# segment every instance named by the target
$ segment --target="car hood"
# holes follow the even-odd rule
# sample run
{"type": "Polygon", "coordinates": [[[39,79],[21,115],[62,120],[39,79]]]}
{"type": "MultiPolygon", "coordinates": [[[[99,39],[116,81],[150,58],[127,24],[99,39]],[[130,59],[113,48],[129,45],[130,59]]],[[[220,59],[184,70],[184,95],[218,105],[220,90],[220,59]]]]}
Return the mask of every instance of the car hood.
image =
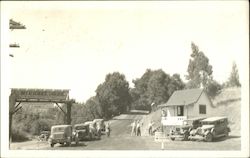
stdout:
{"type": "Polygon", "coordinates": [[[209,129],[214,128],[214,125],[204,125],[200,128],[202,129],[206,130],[204,129],[209,129]]]}
{"type": "Polygon", "coordinates": [[[76,132],[86,132],[87,130],[88,129],[84,129],[80,130],[76,130],[76,132]]]}

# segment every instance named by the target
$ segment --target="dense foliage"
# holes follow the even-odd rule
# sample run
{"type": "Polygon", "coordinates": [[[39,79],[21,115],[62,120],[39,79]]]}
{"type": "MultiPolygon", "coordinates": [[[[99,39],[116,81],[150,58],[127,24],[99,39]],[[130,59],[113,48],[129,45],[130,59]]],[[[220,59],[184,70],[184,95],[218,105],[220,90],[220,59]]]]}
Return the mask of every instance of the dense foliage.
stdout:
{"type": "Polygon", "coordinates": [[[228,87],[240,87],[241,85],[239,79],[238,69],[236,63],[234,62],[232,66],[232,70],[229,78],[228,81],[227,81],[225,86],[228,87]]]}
{"type": "Polygon", "coordinates": [[[110,118],[115,115],[117,115],[124,112],[129,108],[131,101],[131,97],[129,93],[129,84],[126,80],[124,75],[119,73],[120,72],[115,72],[107,75],[104,82],[97,87],[96,92],[96,96],[99,102],[100,108],[101,113],[102,111],[102,116],[104,116],[104,118],[110,118]]]}
{"type": "Polygon", "coordinates": [[[188,70],[187,69],[188,75],[186,75],[186,78],[188,81],[187,85],[186,83],[186,88],[204,88],[207,92],[210,97],[213,97],[217,95],[220,91],[222,87],[218,82],[213,79],[213,74],[212,65],[209,64],[209,60],[202,51],[199,50],[198,46],[193,43],[191,43],[191,47],[192,51],[191,58],[189,61],[188,70]]]}
{"type": "Polygon", "coordinates": [[[145,73],[141,76],[143,77],[133,80],[134,86],[134,88],[130,91],[132,98],[132,108],[134,109],[147,110],[151,111],[153,107],[166,102],[171,95],[175,90],[183,89],[184,88],[184,84],[178,74],[173,74],[175,75],[171,76],[167,74],[162,70],[161,69],[153,71],[154,70],[147,69],[145,73]]]}
{"type": "Polygon", "coordinates": [[[190,61],[189,59],[188,71],[187,69],[188,74],[185,78],[189,81],[187,85],[188,88],[200,88],[202,83],[203,87],[207,87],[209,80],[212,80],[212,75],[213,71],[212,70],[212,66],[209,64],[209,60],[202,51],[199,50],[198,46],[193,43],[191,43],[192,52],[191,57],[190,61]]]}

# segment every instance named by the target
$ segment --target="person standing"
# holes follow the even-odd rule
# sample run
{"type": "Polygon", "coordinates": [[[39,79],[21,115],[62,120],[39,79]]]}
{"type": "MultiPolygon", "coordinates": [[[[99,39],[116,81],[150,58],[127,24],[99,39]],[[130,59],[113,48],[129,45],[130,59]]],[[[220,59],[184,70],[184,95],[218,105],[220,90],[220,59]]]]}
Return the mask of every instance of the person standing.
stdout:
{"type": "Polygon", "coordinates": [[[139,120],[138,120],[136,128],[136,134],[137,136],[141,136],[141,128],[139,120]]]}
{"type": "Polygon", "coordinates": [[[152,131],[153,122],[151,120],[148,126],[148,131],[150,136],[153,134],[152,131]]]}
{"type": "Polygon", "coordinates": [[[110,123],[108,121],[105,127],[105,131],[108,138],[110,135],[111,130],[110,123]]]}
{"type": "Polygon", "coordinates": [[[134,121],[131,125],[132,127],[131,132],[131,137],[133,134],[136,135],[136,121],[134,121]]]}

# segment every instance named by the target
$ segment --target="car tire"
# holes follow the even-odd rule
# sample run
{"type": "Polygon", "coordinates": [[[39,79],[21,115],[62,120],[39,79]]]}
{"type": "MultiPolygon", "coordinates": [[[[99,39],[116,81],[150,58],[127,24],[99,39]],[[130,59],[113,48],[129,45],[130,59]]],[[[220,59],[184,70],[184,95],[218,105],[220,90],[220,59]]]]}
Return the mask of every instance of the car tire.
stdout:
{"type": "Polygon", "coordinates": [[[51,143],[50,146],[53,147],[54,147],[54,143],[51,143]]]}
{"type": "Polygon", "coordinates": [[[183,141],[188,141],[189,134],[187,133],[189,132],[185,132],[184,135],[183,141]]]}
{"type": "Polygon", "coordinates": [[[208,133],[205,137],[205,141],[208,142],[212,142],[213,138],[213,135],[210,133],[208,133]]]}
{"type": "Polygon", "coordinates": [[[89,140],[92,140],[93,137],[91,132],[89,135],[89,140]]]}
{"type": "Polygon", "coordinates": [[[174,141],[175,141],[175,138],[172,138],[171,136],[171,140],[174,141]]]}
{"type": "Polygon", "coordinates": [[[225,137],[228,137],[229,133],[228,129],[226,127],[224,134],[225,132],[225,137]]]}
{"type": "Polygon", "coordinates": [[[71,146],[71,142],[67,142],[66,145],[67,146],[71,146]]]}

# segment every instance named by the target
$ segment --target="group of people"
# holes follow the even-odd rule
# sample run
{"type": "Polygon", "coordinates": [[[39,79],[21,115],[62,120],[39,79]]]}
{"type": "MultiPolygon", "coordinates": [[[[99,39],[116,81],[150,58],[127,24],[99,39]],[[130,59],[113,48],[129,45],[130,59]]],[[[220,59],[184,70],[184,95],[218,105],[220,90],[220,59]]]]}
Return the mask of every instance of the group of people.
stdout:
{"type": "MultiPolygon", "coordinates": [[[[131,135],[131,136],[135,135],[136,136],[141,136],[141,128],[143,124],[142,122],[141,124],[139,120],[136,121],[136,120],[130,125],[132,126],[131,135]]],[[[148,125],[148,131],[149,135],[153,135],[153,123],[154,125],[153,121],[150,121],[148,125]]]]}
{"type": "Polygon", "coordinates": [[[136,136],[141,136],[141,130],[142,122],[141,124],[139,120],[136,121],[136,120],[130,125],[132,126],[131,135],[131,136],[135,135],[136,136]]]}

